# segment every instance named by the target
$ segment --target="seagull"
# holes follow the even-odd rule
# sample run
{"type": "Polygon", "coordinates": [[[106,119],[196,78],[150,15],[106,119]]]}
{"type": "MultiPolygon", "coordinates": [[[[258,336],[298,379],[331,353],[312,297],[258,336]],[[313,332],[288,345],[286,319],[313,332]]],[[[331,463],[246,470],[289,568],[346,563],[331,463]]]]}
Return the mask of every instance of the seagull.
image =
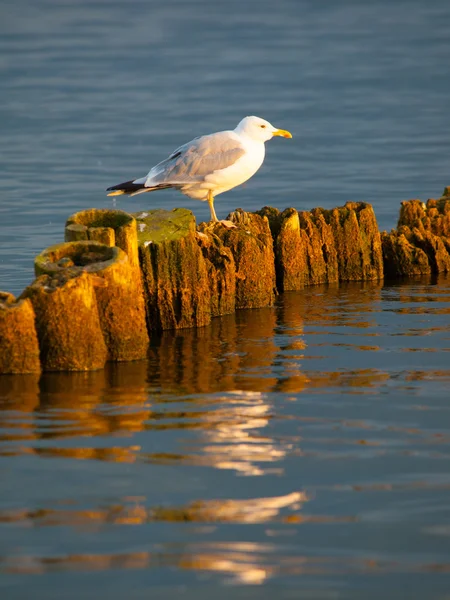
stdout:
{"type": "Polygon", "coordinates": [[[176,149],[170,156],[152,168],[147,175],[141,178],[127,181],[108,188],[109,196],[127,195],[132,196],[143,193],[170,188],[175,188],[190,198],[208,202],[212,221],[218,221],[214,206],[214,197],[244,183],[258,171],[264,161],[265,153],[265,142],[276,136],[292,138],[291,132],[275,127],[264,119],[254,116],[247,116],[232,130],[222,131],[198,137],[176,149]]]}

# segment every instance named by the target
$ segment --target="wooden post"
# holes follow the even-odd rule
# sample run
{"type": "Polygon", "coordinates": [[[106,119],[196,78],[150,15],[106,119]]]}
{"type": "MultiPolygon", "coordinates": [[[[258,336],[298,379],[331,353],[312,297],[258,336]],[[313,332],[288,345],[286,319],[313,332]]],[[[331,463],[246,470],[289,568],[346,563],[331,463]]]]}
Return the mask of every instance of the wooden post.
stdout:
{"type": "Polygon", "coordinates": [[[356,280],[375,280],[383,278],[383,268],[381,240],[373,210],[369,204],[348,202],[345,206],[327,210],[318,207],[310,211],[299,211],[290,207],[280,214],[267,207],[258,212],[268,217],[274,238],[277,276],[277,284],[280,291],[298,290],[308,285],[356,280]]]}
{"type": "Polygon", "coordinates": [[[150,330],[179,329],[189,327],[197,327],[209,324],[211,319],[211,294],[207,268],[197,241],[195,218],[191,211],[184,209],[176,209],[172,211],[154,210],[137,214],[139,254],[146,300],[148,326],[150,330]]]}
{"type": "Polygon", "coordinates": [[[139,263],[138,256],[136,222],[132,215],[120,210],[100,209],[89,209],[74,214],[66,220],[65,233],[65,241],[97,241],[109,246],[117,246],[123,250],[128,256],[131,265],[138,267],[139,263]]]}
{"type": "Polygon", "coordinates": [[[402,201],[399,217],[397,230],[393,230],[389,233],[383,232],[382,236],[384,267],[387,277],[401,277],[434,273],[437,274],[450,272],[450,199],[449,188],[445,188],[443,196],[439,199],[429,199],[426,204],[418,200],[402,201]]]}
{"type": "Polygon", "coordinates": [[[68,268],[63,272],[52,275],[42,275],[25,289],[21,297],[31,299],[36,316],[36,325],[43,369],[48,371],[89,370],[102,368],[105,364],[107,352],[101,330],[97,307],[97,303],[92,278],[85,272],[75,272],[68,268]]]}
{"type": "Polygon", "coordinates": [[[43,273],[50,275],[57,273],[86,271],[93,278],[95,294],[104,338],[108,351],[108,360],[125,361],[145,358],[149,342],[145,317],[145,309],[140,276],[136,277],[136,270],[130,263],[127,255],[119,247],[109,247],[96,242],[82,241],[55,245],[42,252],[35,260],[35,268],[37,276],[43,273]]]}
{"type": "Polygon", "coordinates": [[[229,248],[234,258],[236,273],[236,309],[265,307],[273,305],[276,293],[275,266],[273,244],[268,219],[254,213],[246,213],[241,208],[228,215],[228,219],[235,224],[235,228],[227,228],[221,223],[211,223],[202,228],[202,232],[209,231],[219,237],[225,247],[229,248]]]}
{"type": "Polygon", "coordinates": [[[0,291],[0,374],[15,373],[40,373],[41,369],[38,341],[35,325],[35,314],[30,299],[17,300],[12,294],[0,291]]]}

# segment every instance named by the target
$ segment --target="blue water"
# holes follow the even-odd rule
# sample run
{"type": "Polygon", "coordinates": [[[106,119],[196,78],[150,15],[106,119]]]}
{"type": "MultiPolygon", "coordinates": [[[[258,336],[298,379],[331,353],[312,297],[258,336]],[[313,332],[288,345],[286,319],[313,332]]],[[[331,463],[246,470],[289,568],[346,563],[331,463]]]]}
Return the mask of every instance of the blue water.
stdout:
{"type": "MultiPolygon", "coordinates": [[[[396,599],[448,598],[450,589],[449,496],[450,282],[446,278],[320,287],[278,297],[276,307],[215,319],[209,327],[154,337],[148,361],[113,366],[96,373],[1,378],[0,383],[0,596],[7,599],[152,598],[215,598],[396,599]]],[[[437,197],[449,182],[450,10],[449,2],[263,1],[86,2],[14,0],[0,6],[0,289],[18,294],[33,278],[33,258],[40,250],[63,239],[64,222],[71,213],[84,208],[114,206],[103,189],[125,179],[140,176],[179,145],[201,133],[232,128],[246,114],[256,114],[293,133],[293,140],[275,139],[268,143],[264,167],[245,185],[218,197],[216,207],[220,219],[233,209],[334,207],[352,199],[372,202],[381,229],[394,228],[402,199],[437,197]]],[[[208,207],[169,190],[116,202],[127,210],[183,206],[193,210],[199,221],[208,218],[208,207]]]]}
{"type": "MultiPolygon", "coordinates": [[[[68,2],[17,0],[3,3],[0,9],[0,86],[0,156],[2,171],[0,182],[0,286],[18,294],[33,277],[32,262],[36,252],[61,239],[66,216],[79,209],[113,205],[103,192],[107,186],[141,175],[179,145],[199,134],[232,128],[247,114],[256,114],[293,133],[293,140],[276,139],[268,144],[265,163],[258,174],[244,186],[217,198],[219,218],[238,207],[251,210],[267,205],[308,209],[316,206],[333,207],[354,199],[373,203],[381,229],[395,227],[401,199],[437,197],[450,182],[449,141],[450,48],[448,41],[450,9],[446,1],[373,2],[339,1],[223,2],[88,1],[68,2]]],[[[201,221],[208,218],[208,207],[169,190],[154,195],[122,200],[119,206],[134,211],[142,208],[188,206],[201,221]]]]}

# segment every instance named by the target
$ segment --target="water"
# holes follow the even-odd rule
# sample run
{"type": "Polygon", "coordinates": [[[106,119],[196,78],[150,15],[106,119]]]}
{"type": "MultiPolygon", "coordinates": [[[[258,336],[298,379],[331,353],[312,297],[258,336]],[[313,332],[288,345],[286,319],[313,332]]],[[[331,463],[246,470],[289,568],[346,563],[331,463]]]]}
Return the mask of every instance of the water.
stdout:
{"type": "MultiPolygon", "coordinates": [[[[2,598],[174,598],[306,598],[310,599],[449,598],[449,348],[450,280],[444,279],[318,287],[278,297],[275,308],[237,312],[196,331],[167,332],[153,341],[148,360],[85,374],[46,374],[42,377],[3,377],[0,381],[0,593],[2,598]]],[[[65,218],[77,209],[113,206],[103,190],[110,185],[141,174],[180,144],[200,133],[234,127],[243,115],[257,114],[294,133],[293,140],[272,140],[262,170],[245,185],[216,199],[219,218],[238,206],[251,211],[266,205],[304,209],[337,206],[350,199],[372,202],[381,229],[394,227],[401,199],[437,197],[449,181],[449,7],[447,2],[330,1],[188,2],[28,2],[16,0],[0,7],[0,162],[0,288],[18,294],[33,279],[32,258],[44,247],[62,240],[65,218]]],[[[124,209],[187,206],[202,220],[208,218],[208,207],[169,191],[118,202],[124,209]]]]}
{"type": "MultiPolygon", "coordinates": [[[[274,139],[268,144],[265,164],[257,175],[245,185],[217,198],[219,219],[238,206],[252,211],[266,205],[307,209],[317,206],[333,207],[354,199],[373,203],[381,229],[395,227],[401,199],[437,197],[450,182],[448,150],[450,75],[450,48],[448,42],[450,11],[447,1],[372,2],[344,1],[222,1],[120,2],[116,0],[45,1],[5,0],[0,9],[0,158],[3,172],[0,181],[0,287],[18,294],[33,277],[32,258],[50,244],[62,240],[65,218],[78,209],[113,206],[103,191],[108,186],[144,173],[176,147],[200,134],[234,127],[246,114],[257,114],[294,133],[294,140],[274,139]]],[[[209,218],[208,206],[170,191],[118,202],[127,210],[182,206],[191,207],[200,221],[209,218]]]]}
{"type": "Polygon", "coordinates": [[[394,285],[364,284],[312,288],[280,297],[275,308],[238,312],[201,329],[169,332],[153,340],[148,361],[109,366],[105,371],[83,374],[45,374],[39,383],[31,376],[2,378],[0,425],[2,496],[0,507],[0,561],[2,598],[27,598],[31,588],[35,598],[95,598],[101,590],[105,598],[206,597],[213,592],[217,597],[270,598],[275,593],[284,598],[447,598],[449,562],[450,423],[449,419],[450,279],[394,285]]]}

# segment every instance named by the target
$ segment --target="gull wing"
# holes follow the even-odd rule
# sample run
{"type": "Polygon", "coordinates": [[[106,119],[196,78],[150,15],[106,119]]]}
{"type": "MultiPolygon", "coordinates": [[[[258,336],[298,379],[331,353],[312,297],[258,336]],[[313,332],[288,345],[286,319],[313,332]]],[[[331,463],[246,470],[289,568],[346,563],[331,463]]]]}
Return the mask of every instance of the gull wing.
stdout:
{"type": "Polygon", "coordinates": [[[233,165],[246,151],[238,136],[233,131],[225,131],[199,137],[178,148],[166,159],[151,169],[145,180],[145,187],[151,187],[157,185],[166,184],[175,186],[193,183],[200,183],[204,181],[206,176],[214,172],[225,169],[233,165]]]}

